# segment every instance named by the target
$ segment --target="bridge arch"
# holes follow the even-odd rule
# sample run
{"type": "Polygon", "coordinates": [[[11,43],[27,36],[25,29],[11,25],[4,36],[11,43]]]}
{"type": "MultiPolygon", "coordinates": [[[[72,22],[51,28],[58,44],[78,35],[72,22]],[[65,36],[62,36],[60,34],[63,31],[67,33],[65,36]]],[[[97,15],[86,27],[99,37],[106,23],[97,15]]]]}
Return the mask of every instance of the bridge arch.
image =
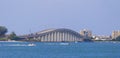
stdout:
{"type": "Polygon", "coordinates": [[[69,29],[62,28],[60,29],[49,29],[41,31],[36,33],[32,36],[34,39],[34,40],[44,42],[67,42],[80,41],[82,40],[82,36],[78,33],[74,31],[69,29]]]}

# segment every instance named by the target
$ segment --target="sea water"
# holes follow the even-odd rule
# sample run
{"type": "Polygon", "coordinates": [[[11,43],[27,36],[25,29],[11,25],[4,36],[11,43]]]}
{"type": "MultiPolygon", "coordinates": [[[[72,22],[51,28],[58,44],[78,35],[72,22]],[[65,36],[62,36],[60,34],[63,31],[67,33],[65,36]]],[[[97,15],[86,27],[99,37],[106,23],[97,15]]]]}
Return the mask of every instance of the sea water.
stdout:
{"type": "Polygon", "coordinates": [[[81,43],[77,42],[78,43],[70,42],[72,43],[68,42],[64,43],[58,42],[32,42],[32,44],[35,44],[35,46],[29,46],[30,43],[31,45],[31,42],[0,42],[0,58],[120,58],[120,43],[118,42],[79,42],[81,43]]]}

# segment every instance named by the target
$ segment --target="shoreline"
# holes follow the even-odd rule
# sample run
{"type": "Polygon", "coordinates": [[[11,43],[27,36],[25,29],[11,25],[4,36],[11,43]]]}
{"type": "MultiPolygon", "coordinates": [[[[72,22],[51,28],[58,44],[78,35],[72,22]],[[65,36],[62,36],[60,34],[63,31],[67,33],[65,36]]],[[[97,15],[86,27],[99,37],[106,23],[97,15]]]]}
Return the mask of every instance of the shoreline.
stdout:
{"type": "Polygon", "coordinates": [[[22,41],[17,41],[14,40],[10,41],[0,41],[1,42],[24,42],[22,41]]]}
{"type": "MultiPolygon", "coordinates": [[[[0,41],[1,42],[40,42],[38,41],[20,41],[10,40],[6,41],[8,40],[4,41],[0,41]]],[[[82,42],[77,42],[77,43],[86,42],[94,42],[92,43],[97,42],[115,42],[113,43],[118,42],[120,42],[120,41],[80,41],[82,42]]],[[[54,42],[45,42],[46,43],[56,43],[54,42]]],[[[62,43],[67,43],[65,42],[59,42],[62,43]]],[[[71,43],[73,42],[68,42],[68,41],[66,42],[71,43]]],[[[74,42],[76,43],[76,41],[74,42]]],[[[43,42],[43,43],[44,43],[44,42],[43,42]]]]}

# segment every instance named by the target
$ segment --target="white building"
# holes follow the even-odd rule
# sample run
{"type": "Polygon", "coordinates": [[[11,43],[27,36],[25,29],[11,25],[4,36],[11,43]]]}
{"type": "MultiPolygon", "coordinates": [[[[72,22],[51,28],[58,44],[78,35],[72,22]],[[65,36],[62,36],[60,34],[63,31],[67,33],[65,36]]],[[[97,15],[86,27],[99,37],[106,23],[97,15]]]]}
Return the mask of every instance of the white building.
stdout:
{"type": "Polygon", "coordinates": [[[112,39],[114,39],[118,37],[119,35],[120,37],[120,30],[115,30],[117,31],[113,31],[112,34],[112,39]]]}
{"type": "Polygon", "coordinates": [[[85,29],[81,30],[80,31],[80,35],[81,35],[86,39],[88,39],[92,37],[92,31],[85,29]]]}

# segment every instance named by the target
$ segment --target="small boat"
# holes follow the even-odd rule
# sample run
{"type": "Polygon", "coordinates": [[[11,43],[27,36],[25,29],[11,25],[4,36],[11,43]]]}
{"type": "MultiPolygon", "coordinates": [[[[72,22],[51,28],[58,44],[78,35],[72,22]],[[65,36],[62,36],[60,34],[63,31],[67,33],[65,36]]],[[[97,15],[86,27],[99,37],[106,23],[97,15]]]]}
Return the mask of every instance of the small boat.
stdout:
{"type": "Polygon", "coordinates": [[[32,44],[28,44],[28,46],[36,46],[36,44],[30,43],[32,44]]]}

